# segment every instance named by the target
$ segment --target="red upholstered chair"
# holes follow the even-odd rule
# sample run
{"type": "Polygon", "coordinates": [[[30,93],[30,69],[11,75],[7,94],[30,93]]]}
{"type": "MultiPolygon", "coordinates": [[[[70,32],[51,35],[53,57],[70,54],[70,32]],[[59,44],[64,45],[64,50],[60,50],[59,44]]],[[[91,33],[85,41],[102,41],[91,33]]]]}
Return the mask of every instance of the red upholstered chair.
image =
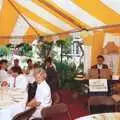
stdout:
{"type": "Polygon", "coordinates": [[[18,114],[14,116],[12,120],[29,120],[29,119],[35,111],[36,109],[37,108],[34,108],[27,110],[23,112],[19,113],[18,114]]]}
{"type": "Polygon", "coordinates": [[[93,113],[95,114],[96,113],[111,112],[115,112],[115,102],[112,98],[111,96],[91,96],[88,100],[88,107],[90,114],[94,114],[93,113]]]}
{"type": "Polygon", "coordinates": [[[60,104],[54,104],[53,106],[44,108],[42,111],[42,120],[54,120],[54,116],[56,115],[60,115],[63,114],[67,116],[68,120],[73,120],[69,111],[68,112],[68,108],[67,105],[63,103],[58,103],[60,104]]]}
{"type": "Polygon", "coordinates": [[[114,84],[113,83],[112,90],[112,94],[113,92],[112,97],[115,102],[116,106],[115,110],[116,108],[116,112],[120,112],[120,83],[118,82],[114,84]]]}

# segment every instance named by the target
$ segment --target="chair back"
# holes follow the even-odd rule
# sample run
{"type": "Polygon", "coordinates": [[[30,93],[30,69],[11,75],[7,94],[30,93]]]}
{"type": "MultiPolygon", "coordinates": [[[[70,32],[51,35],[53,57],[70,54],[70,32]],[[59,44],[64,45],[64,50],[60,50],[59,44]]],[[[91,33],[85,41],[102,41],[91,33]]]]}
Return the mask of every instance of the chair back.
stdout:
{"type": "Polygon", "coordinates": [[[67,105],[63,103],[58,103],[60,104],[55,104],[52,106],[44,108],[41,113],[42,115],[43,120],[45,118],[51,118],[55,115],[66,113],[69,119],[70,120],[72,120],[72,118],[68,110],[68,109],[67,105]]]}
{"type": "Polygon", "coordinates": [[[25,111],[17,114],[17,115],[14,116],[12,120],[29,120],[29,119],[35,111],[36,109],[37,108],[32,108],[30,109],[25,111]]]}

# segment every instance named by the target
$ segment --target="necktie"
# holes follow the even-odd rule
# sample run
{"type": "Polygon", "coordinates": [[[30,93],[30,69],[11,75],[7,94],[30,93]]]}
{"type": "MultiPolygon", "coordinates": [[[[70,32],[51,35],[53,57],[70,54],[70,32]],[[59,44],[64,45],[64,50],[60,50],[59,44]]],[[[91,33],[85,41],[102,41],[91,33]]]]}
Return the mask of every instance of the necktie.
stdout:
{"type": "Polygon", "coordinates": [[[15,76],[14,81],[13,87],[15,88],[16,86],[16,78],[15,76]]]}
{"type": "Polygon", "coordinates": [[[101,78],[100,73],[100,69],[98,69],[98,79],[100,79],[101,78]]]}

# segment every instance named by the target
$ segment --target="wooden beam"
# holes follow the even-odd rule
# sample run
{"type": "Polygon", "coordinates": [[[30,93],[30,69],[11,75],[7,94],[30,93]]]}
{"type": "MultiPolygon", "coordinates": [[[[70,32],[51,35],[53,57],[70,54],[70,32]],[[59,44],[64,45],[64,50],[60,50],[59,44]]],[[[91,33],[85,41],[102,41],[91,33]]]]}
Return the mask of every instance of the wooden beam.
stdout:
{"type": "Polygon", "coordinates": [[[0,36],[0,39],[27,39],[38,38],[38,36],[34,35],[28,35],[26,36],[0,36]]]}
{"type": "MultiPolygon", "coordinates": [[[[89,31],[91,31],[103,29],[103,30],[106,29],[119,28],[120,28],[120,24],[114,24],[112,25],[107,25],[98,27],[94,27],[89,29],[78,29],[80,28],[76,29],[75,29],[68,31],[60,33],[54,34],[50,35],[52,34],[43,36],[41,37],[46,37],[59,35],[72,33],[76,32],[80,32],[84,30],[89,31]]],[[[10,39],[8,38],[20,39],[21,38],[30,39],[31,37],[38,38],[38,36],[36,35],[30,35],[24,36],[25,35],[21,36],[0,36],[0,39],[10,39]]]]}

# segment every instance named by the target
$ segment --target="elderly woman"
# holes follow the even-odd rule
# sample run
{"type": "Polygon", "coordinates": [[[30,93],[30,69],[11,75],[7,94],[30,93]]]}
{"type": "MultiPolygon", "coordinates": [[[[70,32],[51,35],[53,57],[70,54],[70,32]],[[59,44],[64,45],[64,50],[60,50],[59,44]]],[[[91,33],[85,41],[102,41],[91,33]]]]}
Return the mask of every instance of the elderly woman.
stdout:
{"type": "Polygon", "coordinates": [[[35,77],[37,84],[37,88],[35,96],[27,105],[27,107],[33,108],[31,107],[37,107],[37,109],[33,115],[32,115],[31,119],[35,118],[38,117],[36,118],[41,118],[41,110],[45,107],[51,106],[52,102],[51,93],[50,88],[46,81],[46,72],[43,70],[45,69],[39,68],[35,70],[35,77]]]}

